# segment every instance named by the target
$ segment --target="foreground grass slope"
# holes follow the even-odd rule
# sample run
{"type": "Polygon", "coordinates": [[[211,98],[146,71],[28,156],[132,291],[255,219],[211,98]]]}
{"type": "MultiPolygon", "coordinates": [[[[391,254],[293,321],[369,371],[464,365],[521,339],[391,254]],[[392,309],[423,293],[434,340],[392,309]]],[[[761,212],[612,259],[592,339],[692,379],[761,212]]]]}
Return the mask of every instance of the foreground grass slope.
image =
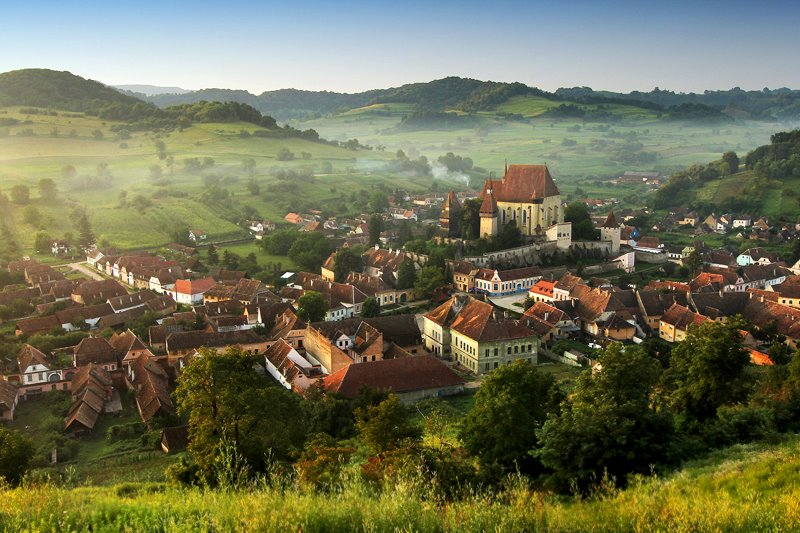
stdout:
{"type": "Polygon", "coordinates": [[[800,438],[794,437],[779,445],[736,446],[690,465],[669,478],[643,480],[625,491],[609,493],[586,501],[559,499],[529,490],[512,482],[508,490],[495,496],[478,496],[463,502],[435,505],[411,489],[411,484],[398,486],[390,493],[376,494],[358,482],[350,483],[342,493],[322,495],[295,488],[257,487],[247,492],[224,492],[177,489],[158,484],[124,484],[109,488],[58,488],[49,486],[3,490],[0,500],[0,529],[22,531],[172,531],[279,530],[328,531],[349,530],[372,531],[398,530],[409,531],[516,531],[529,530],[576,531],[730,531],[798,530],[800,524],[800,438]]]}

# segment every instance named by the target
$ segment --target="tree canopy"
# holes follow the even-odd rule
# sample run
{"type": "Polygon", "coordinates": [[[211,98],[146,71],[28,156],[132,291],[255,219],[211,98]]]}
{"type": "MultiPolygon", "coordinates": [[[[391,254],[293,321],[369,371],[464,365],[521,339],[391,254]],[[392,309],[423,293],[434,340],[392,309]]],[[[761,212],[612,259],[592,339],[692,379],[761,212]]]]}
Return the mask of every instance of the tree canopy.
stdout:
{"type": "Polygon", "coordinates": [[[500,367],[488,374],[476,395],[474,407],[463,421],[459,436],[466,449],[478,458],[482,466],[489,468],[499,468],[506,473],[518,469],[525,474],[534,474],[541,471],[541,464],[528,452],[538,445],[537,431],[545,420],[548,412],[556,407],[561,397],[553,379],[537,370],[534,366],[519,359],[510,365],[500,367]]]}
{"type": "Polygon", "coordinates": [[[216,481],[217,469],[227,446],[231,446],[253,472],[265,472],[271,460],[287,460],[291,453],[302,448],[305,434],[300,398],[280,387],[273,386],[255,371],[255,367],[261,358],[232,347],[222,354],[202,348],[181,373],[175,393],[179,414],[188,416],[189,430],[189,450],[205,478],[212,483],[216,481]]]}

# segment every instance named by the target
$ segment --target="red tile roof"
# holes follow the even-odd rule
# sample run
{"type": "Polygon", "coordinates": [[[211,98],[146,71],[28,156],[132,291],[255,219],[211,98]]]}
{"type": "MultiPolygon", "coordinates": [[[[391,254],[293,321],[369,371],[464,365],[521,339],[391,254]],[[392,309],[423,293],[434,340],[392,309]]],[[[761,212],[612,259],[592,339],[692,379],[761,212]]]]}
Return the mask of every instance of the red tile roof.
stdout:
{"type": "Polygon", "coordinates": [[[464,380],[438,359],[429,355],[413,357],[404,357],[364,363],[352,364],[324,378],[325,389],[352,398],[356,397],[362,387],[402,394],[417,391],[462,385],[464,380]]]}
{"type": "Polygon", "coordinates": [[[487,180],[482,196],[485,198],[487,190],[491,190],[496,201],[517,202],[529,202],[535,199],[556,196],[560,193],[546,165],[510,165],[506,174],[501,180],[487,180]]]}

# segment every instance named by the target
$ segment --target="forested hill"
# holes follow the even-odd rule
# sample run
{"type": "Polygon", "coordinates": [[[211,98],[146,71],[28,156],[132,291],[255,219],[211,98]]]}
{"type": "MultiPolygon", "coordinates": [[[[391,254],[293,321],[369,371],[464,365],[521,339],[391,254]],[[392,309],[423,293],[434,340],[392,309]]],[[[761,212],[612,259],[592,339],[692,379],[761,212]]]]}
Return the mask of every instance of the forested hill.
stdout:
{"type": "Polygon", "coordinates": [[[623,104],[659,112],[665,118],[684,120],[695,119],[708,120],[730,119],[787,120],[800,118],[800,91],[785,89],[754,91],[744,91],[738,88],[725,91],[707,91],[701,94],[676,92],[657,89],[650,92],[617,93],[605,91],[596,91],[587,87],[563,88],[551,93],[520,83],[493,82],[457,77],[447,77],[437,80],[351,94],[325,91],[307,91],[291,89],[264,92],[258,95],[243,90],[207,89],[180,94],[136,95],[161,107],[183,103],[192,103],[204,100],[233,101],[245,103],[280,120],[304,119],[351,110],[373,104],[401,103],[414,105],[420,112],[438,112],[454,110],[470,113],[494,110],[511,99],[520,96],[535,96],[565,104],[623,104]]]}
{"type": "Polygon", "coordinates": [[[131,106],[138,104],[145,105],[141,100],[125,94],[96,81],[85,79],[70,73],[43,69],[26,69],[0,73],[0,106],[30,106],[59,109],[78,112],[91,112],[113,104],[131,106]]]}
{"type": "Polygon", "coordinates": [[[788,132],[782,132],[772,135],[770,144],[759,147],[751,151],[741,160],[732,152],[725,153],[721,160],[702,165],[693,165],[685,171],[676,173],[654,195],[654,208],[661,209],[682,206],[689,207],[703,213],[732,211],[748,213],[758,216],[789,217],[796,218],[800,213],[800,201],[796,192],[800,183],[800,129],[788,132]]]}
{"type": "Polygon", "coordinates": [[[125,128],[135,130],[170,129],[189,126],[198,122],[247,122],[268,130],[259,133],[273,137],[299,137],[316,141],[320,138],[314,130],[300,131],[290,127],[280,127],[272,116],[265,115],[251,105],[221,95],[217,100],[207,97],[200,100],[162,108],[138,98],[131,93],[126,94],[96,81],[86,79],[70,73],[43,69],[25,69],[0,74],[0,107],[15,106],[29,106],[32,113],[40,112],[40,108],[84,113],[104,119],[125,122],[125,128]]]}
{"type": "Polygon", "coordinates": [[[800,118],[800,91],[784,88],[770,90],[746,91],[737,87],[729,90],[705,91],[701,93],[682,93],[656,88],[649,92],[634,91],[629,93],[620,93],[605,91],[596,91],[588,87],[560,88],[554,94],[559,98],[585,103],[604,103],[613,102],[637,105],[653,105],[665,108],[693,104],[707,106],[721,111],[734,118],[744,118],[770,120],[774,119],[787,120],[800,118]]]}

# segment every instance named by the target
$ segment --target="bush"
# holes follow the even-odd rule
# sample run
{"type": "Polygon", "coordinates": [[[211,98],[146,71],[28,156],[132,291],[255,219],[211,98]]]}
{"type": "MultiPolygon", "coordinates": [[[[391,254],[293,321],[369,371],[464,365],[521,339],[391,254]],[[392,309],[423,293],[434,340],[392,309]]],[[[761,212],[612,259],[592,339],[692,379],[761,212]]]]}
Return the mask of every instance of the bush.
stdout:
{"type": "Polygon", "coordinates": [[[722,447],[737,443],[745,443],[763,439],[776,433],[773,414],[769,409],[762,407],[757,407],[737,405],[728,407],[720,407],[716,420],[708,425],[704,432],[704,439],[709,446],[716,447],[722,447]]]}
{"type": "Polygon", "coordinates": [[[120,440],[133,439],[139,436],[144,436],[143,433],[147,430],[147,426],[142,422],[131,422],[131,423],[116,425],[109,427],[106,432],[106,439],[108,442],[112,442],[116,440],[120,440]]]}

